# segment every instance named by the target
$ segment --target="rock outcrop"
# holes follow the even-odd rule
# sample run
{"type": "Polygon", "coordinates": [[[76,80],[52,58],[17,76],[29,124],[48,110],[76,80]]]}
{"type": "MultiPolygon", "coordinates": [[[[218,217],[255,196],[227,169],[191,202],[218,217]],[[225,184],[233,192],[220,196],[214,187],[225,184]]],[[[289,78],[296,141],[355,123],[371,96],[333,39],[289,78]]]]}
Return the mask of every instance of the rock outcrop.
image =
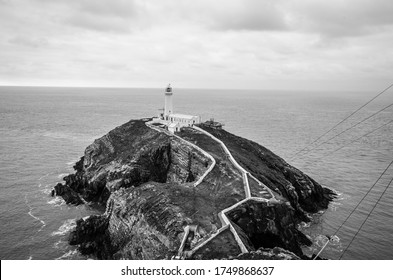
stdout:
{"type": "Polygon", "coordinates": [[[259,248],[270,248],[279,247],[291,251],[300,257],[302,254],[301,245],[311,246],[311,241],[295,227],[298,220],[292,207],[286,203],[280,203],[258,202],[249,200],[229,212],[228,216],[231,221],[236,224],[247,238],[252,246],[248,251],[254,251],[259,248]]]}
{"type": "Polygon", "coordinates": [[[334,192],[327,188],[323,187],[310,177],[291,165],[268,149],[254,142],[230,133],[222,129],[214,129],[202,123],[201,127],[225,143],[225,144],[239,164],[275,192],[286,198],[297,212],[297,216],[302,216],[302,220],[308,220],[307,213],[314,213],[327,208],[329,203],[335,196],[334,192]]]}
{"type": "Polygon", "coordinates": [[[168,259],[179,255],[179,248],[187,237],[186,247],[191,251],[195,248],[195,254],[181,257],[204,259],[221,258],[292,259],[303,257],[300,245],[310,245],[310,240],[296,229],[299,222],[307,220],[307,215],[327,207],[334,194],[265,148],[253,142],[233,135],[221,129],[202,127],[223,141],[239,163],[253,175],[272,189],[279,199],[272,202],[248,201],[227,212],[228,218],[250,253],[242,254],[229,228],[222,230],[223,225],[218,213],[245,198],[242,176],[233,165],[217,143],[189,129],[179,135],[212,155],[215,161],[214,167],[196,188],[194,184],[213,164],[212,160],[199,150],[181,139],[148,127],[145,123],[148,119],[131,121],[116,128],[87,147],[83,157],[73,166],[76,172],[65,177],[65,183],[56,185],[54,193],[63,197],[68,204],[90,203],[106,207],[104,214],[79,220],[69,239],[70,244],[78,246],[81,253],[94,256],[99,259],[168,259]],[[184,230],[187,225],[199,229],[186,237],[184,230]],[[202,247],[197,245],[216,235],[215,239],[202,247]]]}
{"type": "Polygon", "coordinates": [[[147,127],[143,120],[133,120],[116,128],[87,147],[84,155],[74,166],[76,173],[64,177],[65,184],[58,185],[55,189],[56,195],[62,196],[68,204],[79,204],[83,201],[76,198],[78,193],[86,202],[96,202],[104,205],[112,192],[122,188],[136,187],[148,181],[163,183],[185,183],[193,180],[201,175],[209,164],[209,159],[193,148],[185,145],[179,140],[158,132],[147,127]]]}
{"type": "Polygon", "coordinates": [[[248,253],[241,254],[234,259],[243,260],[301,260],[298,256],[291,252],[287,250],[285,250],[279,247],[276,247],[272,249],[259,248],[258,250],[248,253]]]}

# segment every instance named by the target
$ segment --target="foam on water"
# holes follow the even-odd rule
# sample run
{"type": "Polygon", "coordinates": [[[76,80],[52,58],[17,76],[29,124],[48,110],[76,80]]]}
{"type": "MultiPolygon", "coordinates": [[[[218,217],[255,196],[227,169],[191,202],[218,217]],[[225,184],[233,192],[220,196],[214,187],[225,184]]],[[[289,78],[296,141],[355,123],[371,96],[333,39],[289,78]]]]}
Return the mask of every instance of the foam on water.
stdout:
{"type": "Polygon", "coordinates": [[[75,250],[71,250],[67,252],[61,256],[55,259],[58,260],[70,259],[74,256],[78,254],[78,253],[77,249],[73,249],[75,250]]]}
{"type": "Polygon", "coordinates": [[[327,237],[324,235],[319,235],[315,237],[315,244],[320,247],[323,247],[328,240],[329,240],[328,237],[327,237]]]}
{"type": "Polygon", "coordinates": [[[62,173],[57,176],[57,177],[62,180],[63,180],[64,177],[70,174],[68,173],[62,173]]]}
{"type": "Polygon", "coordinates": [[[35,220],[41,223],[41,226],[39,230],[38,231],[38,232],[42,231],[42,230],[46,225],[45,221],[44,221],[40,218],[34,215],[33,213],[34,207],[31,206],[28,201],[27,196],[26,194],[25,197],[25,204],[28,206],[29,210],[28,215],[32,217],[35,220]]]}
{"type": "Polygon", "coordinates": [[[71,166],[75,165],[75,163],[80,159],[75,159],[77,160],[73,160],[66,163],[67,166],[71,166]]]}
{"type": "Polygon", "coordinates": [[[310,227],[311,223],[311,222],[306,223],[308,222],[301,222],[299,225],[299,226],[301,229],[308,228],[310,227]]]}
{"type": "Polygon", "coordinates": [[[38,181],[40,181],[49,176],[51,174],[49,173],[48,173],[44,175],[39,178],[38,181]]]}
{"type": "Polygon", "coordinates": [[[57,231],[52,232],[51,236],[62,236],[66,234],[74,228],[76,227],[76,223],[75,219],[67,219],[59,228],[57,231]]]}
{"type": "Polygon", "coordinates": [[[58,241],[54,243],[53,247],[56,249],[62,250],[68,246],[68,242],[65,241],[60,239],[59,241],[58,239],[58,241]]]}
{"type": "Polygon", "coordinates": [[[66,203],[61,197],[57,196],[55,196],[55,197],[47,202],[47,204],[53,205],[57,207],[59,207],[65,205],[66,203]]]}

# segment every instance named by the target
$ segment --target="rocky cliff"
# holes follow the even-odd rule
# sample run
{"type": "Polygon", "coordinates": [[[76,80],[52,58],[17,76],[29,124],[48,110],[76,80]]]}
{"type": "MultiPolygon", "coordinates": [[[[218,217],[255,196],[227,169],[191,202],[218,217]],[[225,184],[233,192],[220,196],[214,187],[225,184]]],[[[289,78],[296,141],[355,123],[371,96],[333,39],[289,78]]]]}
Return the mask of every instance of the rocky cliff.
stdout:
{"type": "MultiPolygon", "coordinates": [[[[168,259],[174,257],[201,259],[224,258],[240,258],[295,259],[303,256],[300,245],[310,245],[310,241],[297,228],[297,224],[308,219],[306,215],[327,207],[334,194],[262,146],[219,129],[214,129],[201,125],[201,127],[223,141],[241,166],[271,189],[275,199],[261,195],[260,200],[251,200],[240,203],[245,199],[242,175],[215,141],[191,128],[184,129],[177,137],[146,125],[147,119],[131,121],[116,128],[87,147],[83,157],[73,166],[76,172],[65,177],[65,183],[56,185],[52,194],[61,196],[70,204],[90,203],[105,206],[105,212],[101,215],[78,220],[76,228],[69,236],[70,245],[76,245],[83,254],[92,255],[100,259],[168,259]],[[234,205],[238,205],[225,213],[230,223],[226,225],[220,217],[223,210],[234,205]],[[203,180],[195,187],[195,183],[202,176],[203,180]]],[[[250,184],[253,193],[264,193],[254,181],[255,188],[250,184]]]]}

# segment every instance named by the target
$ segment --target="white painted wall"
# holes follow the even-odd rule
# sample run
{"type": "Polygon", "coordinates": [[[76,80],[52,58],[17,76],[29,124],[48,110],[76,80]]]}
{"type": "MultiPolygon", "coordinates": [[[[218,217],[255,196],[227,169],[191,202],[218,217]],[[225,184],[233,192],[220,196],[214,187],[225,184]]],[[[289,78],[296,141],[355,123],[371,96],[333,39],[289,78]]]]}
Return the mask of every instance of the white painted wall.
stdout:
{"type": "Polygon", "coordinates": [[[173,113],[173,93],[171,92],[165,92],[165,102],[164,113],[164,117],[165,117],[173,113]]]}

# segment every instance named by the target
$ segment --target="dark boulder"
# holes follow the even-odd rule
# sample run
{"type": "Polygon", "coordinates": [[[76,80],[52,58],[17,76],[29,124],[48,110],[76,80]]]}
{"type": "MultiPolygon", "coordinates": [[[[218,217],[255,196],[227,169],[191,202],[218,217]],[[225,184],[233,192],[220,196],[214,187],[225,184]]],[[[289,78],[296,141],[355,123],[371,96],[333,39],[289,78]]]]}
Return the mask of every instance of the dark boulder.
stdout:
{"type": "Polygon", "coordinates": [[[79,205],[84,203],[82,199],[80,198],[79,194],[72,189],[67,185],[64,185],[60,183],[58,183],[54,188],[55,193],[57,196],[61,196],[65,201],[68,205],[69,204],[79,205]]]}

